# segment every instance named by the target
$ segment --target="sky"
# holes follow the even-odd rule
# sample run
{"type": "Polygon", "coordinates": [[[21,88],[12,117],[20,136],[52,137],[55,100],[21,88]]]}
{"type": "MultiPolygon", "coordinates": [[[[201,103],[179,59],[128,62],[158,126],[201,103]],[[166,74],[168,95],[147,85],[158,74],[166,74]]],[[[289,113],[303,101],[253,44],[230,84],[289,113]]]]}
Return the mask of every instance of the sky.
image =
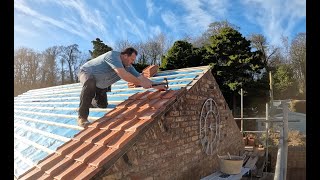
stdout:
{"type": "Polygon", "coordinates": [[[226,20],[240,28],[239,31],[244,37],[248,37],[252,33],[264,35],[270,45],[280,46],[282,44],[281,37],[284,36],[289,38],[289,43],[299,32],[306,32],[306,0],[14,0],[14,48],[26,47],[31,48],[37,51],[42,51],[50,47],[57,45],[62,45],[66,46],[74,44],[78,44],[81,51],[93,50],[92,40],[99,38],[106,44],[111,47],[115,46],[117,42],[126,40],[133,43],[144,42],[162,33],[173,42],[187,37],[197,37],[207,30],[209,23],[226,20]]]}

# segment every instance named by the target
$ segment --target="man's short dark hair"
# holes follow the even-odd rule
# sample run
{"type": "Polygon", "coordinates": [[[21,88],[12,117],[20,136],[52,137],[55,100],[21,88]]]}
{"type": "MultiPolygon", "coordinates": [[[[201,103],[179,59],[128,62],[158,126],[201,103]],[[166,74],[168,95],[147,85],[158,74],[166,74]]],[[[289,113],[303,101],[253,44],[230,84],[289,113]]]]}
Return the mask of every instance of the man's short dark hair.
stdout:
{"type": "Polygon", "coordinates": [[[133,47],[129,47],[125,49],[120,53],[123,54],[127,54],[129,56],[133,55],[131,54],[134,53],[137,55],[138,55],[137,49],[136,51],[133,47]]]}

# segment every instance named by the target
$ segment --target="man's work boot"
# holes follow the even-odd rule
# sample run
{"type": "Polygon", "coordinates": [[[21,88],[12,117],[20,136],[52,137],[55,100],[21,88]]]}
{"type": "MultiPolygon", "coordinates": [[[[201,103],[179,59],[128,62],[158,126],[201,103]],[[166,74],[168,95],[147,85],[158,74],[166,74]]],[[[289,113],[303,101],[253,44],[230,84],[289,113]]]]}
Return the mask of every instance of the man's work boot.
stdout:
{"type": "Polygon", "coordinates": [[[84,127],[84,128],[87,127],[90,123],[88,120],[83,118],[79,117],[77,121],[79,126],[84,127]]]}

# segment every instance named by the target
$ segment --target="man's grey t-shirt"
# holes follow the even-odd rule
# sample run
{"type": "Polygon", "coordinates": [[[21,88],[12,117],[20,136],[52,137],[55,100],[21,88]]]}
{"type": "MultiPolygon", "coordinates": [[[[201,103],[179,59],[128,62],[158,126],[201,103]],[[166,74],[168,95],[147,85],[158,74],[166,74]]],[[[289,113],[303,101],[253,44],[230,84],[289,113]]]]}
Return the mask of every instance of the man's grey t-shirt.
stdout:
{"type": "Polygon", "coordinates": [[[136,71],[136,70],[131,64],[129,67],[125,67],[122,63],[121,59],[120,58],[120,52],[114,51],[110,51],[97,57],[87,62],[80,67],[80,71],[84,71],[85,73],[93,75],[96,81],[96,87],[103,89],[108,87],[114,83],[121,79],[118,75],[114,70],[116,68],[123,68],[130,73],[136,77],[140,77],[140,73],[136,71]]]}

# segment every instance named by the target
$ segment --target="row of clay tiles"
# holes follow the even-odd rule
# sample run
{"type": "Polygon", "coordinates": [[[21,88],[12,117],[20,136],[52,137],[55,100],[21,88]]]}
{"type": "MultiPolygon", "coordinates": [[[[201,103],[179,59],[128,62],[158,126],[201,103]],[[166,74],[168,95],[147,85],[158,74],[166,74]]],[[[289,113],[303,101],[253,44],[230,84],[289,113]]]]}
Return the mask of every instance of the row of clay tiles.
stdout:
{"type": "MultiPolygon", "coordinates": [[[[156,65],[151,65],[147,67],[142,71],[142,73],[141,74],[145,77],[149,78],[154,76],[158,71],[158,66],[156,65]]],[[[135,84],[129,82],[128,85],[129,88],[133,88],[136,87],[135,84]]]]}
{"type": "Polygon", "coordinates": [[[181,90],[155,91],[156,92],[147,91],[134,94],[127,100],[118,105],[118,106],[103,117],[94,122],[77,134],[69,141],[57,149],[57,150],[21,176],[19,179],[89,179],[93,177],[109,160],[123,150],[122,147],[138,134],[140,130],[152,121],[154,117],[163,111],[169,103],[171,103],[175,100],[177,95],[181,93],[182,89],[181,90]]]}

